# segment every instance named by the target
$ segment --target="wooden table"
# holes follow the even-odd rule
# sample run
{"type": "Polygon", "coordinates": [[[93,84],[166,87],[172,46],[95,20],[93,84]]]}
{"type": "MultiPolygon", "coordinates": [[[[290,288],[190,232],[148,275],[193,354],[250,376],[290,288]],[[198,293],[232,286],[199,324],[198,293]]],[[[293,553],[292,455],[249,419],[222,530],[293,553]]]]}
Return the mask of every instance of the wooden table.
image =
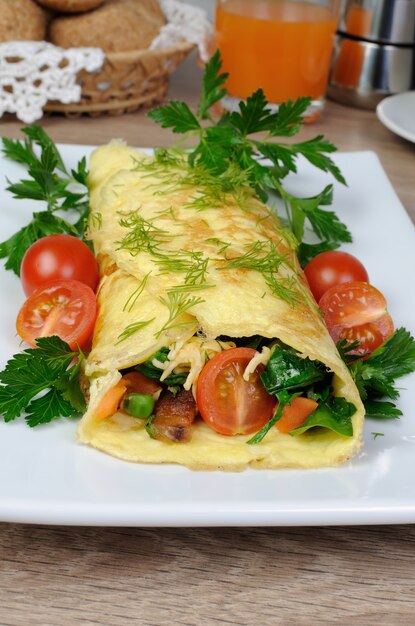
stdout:
{"type": "MultiPolygon", "coordinates": [[[[128,623],[153,626],[230,624],[234,625],[323,624],[391,625],[415,623],[415,526],[313,528],[181,529],[121,529],[53,527],[7,524],[0,524],[0,625],[72,626],[76,624],[96,624],[124,626],[128,623]]],[[[310,137],[322,131],[342,150],[375,150],[402,201],[415,222],[415,146],[397,137],[381,126],[373,112],[360,111],[329,102],[321,121],[304,129],[302,137],[310,137]]],[[[143,112],[115,118],[68,120],[57,116],[44,119],[42,123],[56,142],[99,144],[120,136],[133,145],[152,146],[171,143],[172,137],[147,120],[143,112]]],[[[175,79],[171,94],[194,102],[195,87],[181,73],[175,79]]],[[[1,135],[18,136],[19,123],[4,119],[0,124],[1,135]]]]}

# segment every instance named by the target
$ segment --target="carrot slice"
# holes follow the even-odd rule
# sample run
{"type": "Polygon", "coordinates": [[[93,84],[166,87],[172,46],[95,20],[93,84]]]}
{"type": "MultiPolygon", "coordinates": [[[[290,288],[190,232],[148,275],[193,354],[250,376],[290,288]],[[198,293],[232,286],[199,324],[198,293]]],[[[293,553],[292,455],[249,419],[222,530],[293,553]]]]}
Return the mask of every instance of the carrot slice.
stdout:
{"type": "Polygon", "coordinates": [[[126,392],[127,388],[125,383],[121,379],[117,384],[106,392],[98,406],[94,412],[94,417],[99,420],[104,419],[111,416],[115,414],[121,403],[122,399],[126,392]]]}
{"type": "Polygon", "coordinates": [[[317,408],[318,403],[311,399],[299,396],[292,399],[291,404],[284,406],[281,418],[276,422],[276,426],[281,433],[288,433],[292,430],[302,425],[310,414],[317,408]]]}

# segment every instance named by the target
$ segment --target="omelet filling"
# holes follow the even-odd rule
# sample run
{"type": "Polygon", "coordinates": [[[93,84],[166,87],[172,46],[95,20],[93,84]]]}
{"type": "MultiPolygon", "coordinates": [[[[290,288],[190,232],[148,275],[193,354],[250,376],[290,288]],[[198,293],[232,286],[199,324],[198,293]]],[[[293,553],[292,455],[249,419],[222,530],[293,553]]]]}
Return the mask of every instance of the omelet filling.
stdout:
{"type": "MultiPolygon", "coordinates": [[[[151,438],[179,443],[191,441],[194,420],[205,418],[203,409],[197,406],[197,385],[199,377],[206,363],[222,352],[237,347],[241,340],[225,338],[209,339],[199,332],[187,340],[176,341],[169,347],[164,347],[143,363],[120,372],[121,378],[119,385],[125,383],[125,392],[117,397],[109,415],[103,415],[108,419],[115,419],[118,423],[128,425],[128,415],[133,425],[134,418],[141,420],[147,433],[151,438]]],[[[254,354],[244,368],[239,384],[252,385],[253,377],[260,378],[260,384],[270,396],[275,396],[275,410],[271,419],[264,415],[263,427],[255,436],[248,440],[248,444],[259,443],[273,425],[279,428],[284,406],[298,405],[298,398],[306,401],[311,408],[303,415],[299,415],[294,423],[287,427],[283,419],[283,431],[293,436],[301,435],[311,428],[328,429],[342,436],[351,437],[353,433],[352,416],[356,411],[356,407],[344,398],[333,395],[332,380],[333,374],[322,363],[301,357],[296,351],[276,340],[271,341],[261,337],[252,337],[249,342],[245,337],[244,345],[255,346],[254,354]]],[[[221,433],[220,426],[216,427],[214,420],[205,419],[209,426],[221,433]]],[[[98,420],[102,417],[100,405],[97,409],[98,420]]],[[[244,435],[254,431],[249,424],[244,435]]],[[[233,410],[226,407],[227,398],[224,396],[225,410],[233,410]]],[[[110,389],[106,396],[114,392],[110,389]]]]}

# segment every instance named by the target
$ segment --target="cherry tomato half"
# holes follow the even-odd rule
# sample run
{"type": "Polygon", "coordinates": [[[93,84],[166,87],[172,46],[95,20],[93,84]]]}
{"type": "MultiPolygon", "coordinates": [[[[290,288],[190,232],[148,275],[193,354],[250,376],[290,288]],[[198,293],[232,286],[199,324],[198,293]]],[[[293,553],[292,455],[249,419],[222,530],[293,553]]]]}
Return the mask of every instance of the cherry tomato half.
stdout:
{"type": "Polygon", "coordinates": [[[315,299],[318,302],[325,292],[333,286],[353,281],[359,281],[368,282],[368,273],[360,261],[355,257],[348,253],[340,251],[327,251],[317,255],[306,265],[304,271],[311,290],[315,299]]]}
{"type": "Polygon", "coordinates": [[[77,343],[81,348],[85,346],[93,331],[97,310],[95,296],[90,287],[78,281],[72,280],[59,280],[48,284],[34,291],[25,302],[19,312],[16,322],[17,331],[21,338],[31,345],[35,347],[35,340],[40,337],[56,335],[66,342],[75,350],[77,343]]]}
{"type": "Polygon", "coordinates": [[[245,381],[243,375],[246,367],[257,352],[250,348],[239,347],[223,351],[207,362],[200,375],[197,384],[196,399],[201,416],[208,425],[220,434],[226,435],[249,434],[258,430],[272,417],[276,402],[275,398],[267,393],[259,378],[262,369],[260,365],[250,377],[249,381],[245,381]]]}
{"type": "Polygon", "coordinates": [[[342,339],[346,339],[350,342],[358,340],[361,345],[352,353],[362,355],[372,351],[378,347],[393,333],[394,327],[392,319],[386,309],[386,301],[382,293],[366,282],[355,281],[331,287],[322,297],[318,303],[323,312],[325,321],[331,336],[336,343],[342,339]]]}
{"type": "Polygon", "coordinates": [[[30,295],[33,291],[49,282],[62,279],[69,280],[77,280],[87,285],[95,292],[99,279],[99,272],[97,262],[91,249],[82,241],[73,236],[65,234],[56,234],[41,238],[30,246],[24,255],[21,266],[21,277],[23,289],[26,295],[30,295]]]}

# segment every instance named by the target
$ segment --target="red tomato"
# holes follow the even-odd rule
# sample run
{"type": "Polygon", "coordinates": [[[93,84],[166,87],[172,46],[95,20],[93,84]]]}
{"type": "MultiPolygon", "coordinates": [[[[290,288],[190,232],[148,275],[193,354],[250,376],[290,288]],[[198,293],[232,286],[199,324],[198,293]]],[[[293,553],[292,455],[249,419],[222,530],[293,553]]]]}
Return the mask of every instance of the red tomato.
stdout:
{"type": "Polygon", "coordinates": [[[75,350],[77,344],[82,348],[87,342],[93,330],[96,316],[96,303],[95,296],[91,288],[84,284],[74,280],[60,280],[48,284],[34,291],[25,302],[19,312],[16,323],[17,332],[23,340],[35,347],[35,338],[57,335],[75,350]]]}
{"type": "Polygon", "coordinates": [[[41,238],[30,246],[24,255],[21,266],[21,277],[23,289],[26,295],[30,295],[33,291],[47,283],[61,279],[70,280],[77,280],[87,285],[95,292],[99,279],[99,272],[97,262],[92,251],[83,241],[67,234],[56,234],[41,238]]]}
{"type": "Polygon", "coordinates": [[[325,321],[331,336],[336,343],[340,340],[345,338],[350,342],[356,340],[360,342],[359,347],[352,353],[357,354],[365,354],[372,351],[378,347],[393,333],[394,327],[393,322],[386,309],[386,301],[381,292],[371,285],[364,282],[355,281],[332,287],[327,291],[319,301],[319,305],[323,312],[325,321]]]}
{"type": "Polygon", "coordinates": [[[267,393],[260,380],[261,367],[257,368],[248,381],[243,378],[244,371],[249,362],[255,355],[256,351],[250,348],[239,347],[223,351],[206,363],[197,382],[196,400],[201,415],[205,422],[217,432],[224,435],[250,434],[258,430],[272,417],[276,402],[275,398],[267,393]]]}
{"type": "Polygon", "coordinates": [[[318,302],[325,292],[333,286],[344,283],[354,281],[359,281],[368,282],[368,275],[366,270],[359,260],[351,254],[340,251],[328,251],[320,254],[313,258],[306,266],[304,271],[311,290],[315,299],[318,302]]]}

